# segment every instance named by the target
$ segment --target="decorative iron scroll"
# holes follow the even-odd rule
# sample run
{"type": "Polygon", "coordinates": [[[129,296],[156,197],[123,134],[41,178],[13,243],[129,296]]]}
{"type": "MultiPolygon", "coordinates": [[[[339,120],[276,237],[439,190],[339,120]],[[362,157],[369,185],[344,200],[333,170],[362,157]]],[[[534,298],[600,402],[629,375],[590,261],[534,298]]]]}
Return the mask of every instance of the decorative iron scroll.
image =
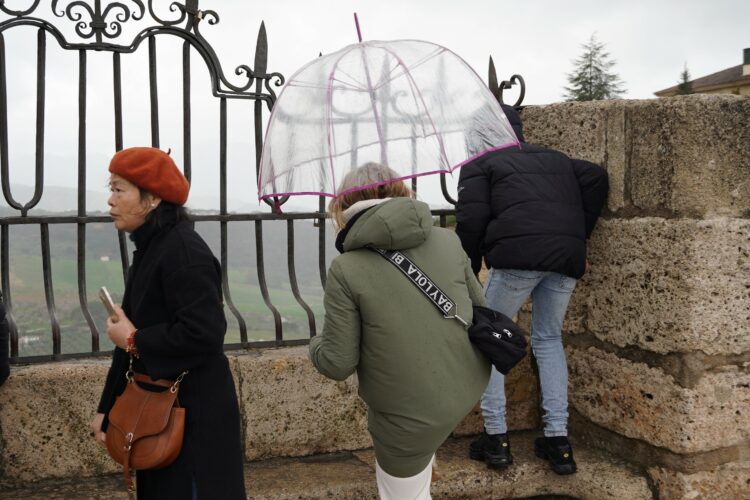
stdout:
{"type": "Polygon", "coordinates": [[[525,96],[526,86],[525,81],[521,75],[517,74],[512,75],[510,79],[503,81],[498,85],[497,75],[492,57],[490,55],[489,64],[488,84],[491,91],[500,104],[505,104],[503,98],[503,91],[517,84],[519,85],[519,96],[512,106],[516,108],[521,107],[525,96]]]}
{"type": "Polygon", "coordinates": [[[235,75],[243,77],[245,81],[238,84],[232,83],[227,79],[215,52],[200,31],[200,24],[204,19],[210,25],[217,25],[221,19],[214,10],[200,10],[198,0],[173,1],[169,5],[169,11],[176,14],[175,18],[167,19],[157,14],[155,8],[156,0],[128,0],[51,0],[51,9],[54,16],[74,22],[75,33],[83,40],[94,40],[89,43],[74,43],[67,40],[55,26],[40,18],[30,17],[39,7],[40,1],[35,0],[26,8],[12,9],[5,5],[7,0],[0,0],[0,11],[15,17],[0,23],[0,33],[13,26],[28,25],[43,28],[55,37],[64,49],[101,50],[125,53],[134,52],[144,39],[160,34],[171,34],[182,38],[190,43],[200,54],[209,66],[214,95],[218,97],[257,99],[265,102],[269,110],[277,98],[273,87],[282,87],[285,78],[278,72],[266,73],[268,49],[265,28],[262,22],[256,45],[255,70],[246,64],[238,65],[234,71],[235,75]],[[155,24],[140,31],[129,45],[111,43],[122,35],[124,23],[144,20],[147,11],[155,24]]]}

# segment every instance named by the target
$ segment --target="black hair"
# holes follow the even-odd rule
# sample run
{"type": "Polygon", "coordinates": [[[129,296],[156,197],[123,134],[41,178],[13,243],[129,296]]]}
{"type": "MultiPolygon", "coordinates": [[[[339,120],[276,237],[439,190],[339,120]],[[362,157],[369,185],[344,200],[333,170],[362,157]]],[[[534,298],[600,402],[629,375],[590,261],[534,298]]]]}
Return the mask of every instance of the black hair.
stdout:
{"type": "MultiPolygon", "coordinates": [[[[182,221],[189,221],[191,219],[187,210],[184,206],[177,205],[173,203],[162,200],[160,204],[146,216],[146,221],[153,221],[157,228],[161,228],[170,223],[176,224],[182,221]]],[[[141,201],[145,200],[152,193],[138,186],[141,201]]]]}

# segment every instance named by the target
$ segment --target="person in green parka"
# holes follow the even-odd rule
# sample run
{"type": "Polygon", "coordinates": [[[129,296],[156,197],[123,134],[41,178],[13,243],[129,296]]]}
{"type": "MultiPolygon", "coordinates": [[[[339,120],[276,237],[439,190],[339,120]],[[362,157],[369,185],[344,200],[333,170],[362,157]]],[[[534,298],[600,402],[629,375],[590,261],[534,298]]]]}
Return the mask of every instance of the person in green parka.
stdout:
{"type": "Polygon", "coordinates": [[[470,343],[465,326],[438,313],[431,302],[394,266],[370,247],[398,250],[410,259],[457,304],[460,316],[471,323],[472,304],[485,305],[483,293],[459,240],[453,231],[433,226],[433,219],[428,205],[415,199],[403,181],[391,181],[397,174],[380,164],[369,163],[347,174],[338,192],[352,191],[333,200],[328,208],[339,231],[335,245],[342,254],[333,260],[326,281],[324,302],[325,316],[322,334],[310,340],[310,357],[317,370],[325,376],[337,380],[347,379],[356,369],[359,381],[359,394],[368,406],[368,427],[375,447],[377,484],[381,499],[428,499],[433,460],[436,450],[475,405],[489,382],[490,365],[485,357],[470,343]]]}

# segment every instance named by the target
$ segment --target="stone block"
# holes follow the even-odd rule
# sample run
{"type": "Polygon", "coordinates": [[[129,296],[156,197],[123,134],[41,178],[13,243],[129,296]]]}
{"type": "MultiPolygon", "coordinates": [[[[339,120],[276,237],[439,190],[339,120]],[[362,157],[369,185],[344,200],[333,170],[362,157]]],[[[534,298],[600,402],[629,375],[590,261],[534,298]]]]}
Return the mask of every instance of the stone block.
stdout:
{"type": "Polygon", "coordinates": [[[697,472],[692,474],[685,474],[658,467],[649,468],[648,472],[656,486],[660,499],[667,500],[690,499],[720,500],[729,499],[743,499],[750,498],[750,462],[736,462],[724,464],[714,470],[697,472]]]}
{"type": "Polygon", "coordinates": [[[615,211],[626,206],[625,194],[628,154],[626,134],[625,105],[623,101],[595,101],[582,103],[563,103],[540,106],[532,106],[524,108],[522,116],[526,141],[561,151],[572,158],[584,159],[600,165],[607,169],[609,175],[610,187],[608,206],[610,210],[615,211]]]}
{"type": "Polygon", "coordinates": [[[558,150],[572,157],[585,159],[603,165],[607,159],[607,122],[609,109],[613,106],[613,101],[592,101],[582,102],[559,103],[541,106],[530,106],[523,109],[521,116],[523,124],[525,138],[528,143],[537,144],[558,150]]]}
{"type": "Polygon", "coordinates": [[[604,166],[610,174],[609,209],[613,211],[628,207],[652,213],[667,213],[690,217],[747,216],[750,212],[750,97],[726,95],[693,95],[664,99],[567,103],[526,107],[522,113],[527,141],[563,151],[570,156],[589,160],[604,166]]]}
{"type": "Polygon", "coordinates": [[[681,388],[671,376],[656,368],[651,368],[646,364],[629,361],[592,347],[585,349],[569,347],[566,349],[570,376],[569,401],[577,412],[594,423],[628,437],[637,439],[682,454],[704,452],[745,443],[750,437],[750,373],[729,365],[723,370],[705,374],[693,389],[681,388]]]}
{"type": "Polygon", "coordinates": [[[332,498],[344,500],[377,500],[378,496],[373,470],[355,457],[347,454],[336,456],[309,457],[304,459],[292,459],[261,461],[248,464],[245,469],[247,500],[278,500],[319,499],[332,498]]]}
{"type": "Polygon", "coordinates": [[[634,206],[643,209],[667,209],[676,214],[691,216],[746,216],[750,211],[750,98],[730,95],[693,95],[676,98],[628,102],[626,120],[630,138],[629,174],[631,199],[634,206]]]}
{"type": "MultiPolygon", "coordinates": [[[[536,498],[574,498],[590,500],[598,500],[606,498],[618,498],[632,500],[651,500],[652,496],[645,477],[593,450],[581,447],[574,441],[579,469],[575,475],[559,476],[553,473],[546,462],[534,456],[533,441],[537,433],[529,432],[517,432],[510,435],[514,458],[513,466],[499,470],[489,470],[483,462],[469,460],[467,452],[471,439],[450,439],[439,448],[436,454],[436,469],[440,478],[430,486],[433,499],[487,499],[536,498]]],[[[360,460],[374,468],[375,459],[374,452],[368,450],[354,453],[360,460]]]]}
{"type": "Polygon", "coordinates": [[[750,287],[750,220],[726,218],[703,220],[648,218],[601,220],[591,240],[589,253],[592,269],[579,283],[570,303],[565,329],[569,333],[590,332],[601,340],[621,347],[633,346],[659,353],[702,351],[708,355],[735,355],[750,352],[750,287]]]}
{"type": "Polygon", "coordinates": [[[245,430],[245,455],[248,460],[284,456],[299,456],[365,448],[372,446],[367,427],[366,407],[357,394],[356,375],[342,382],[331,381],[319,374],[308,359],[306,346],[300,347],[266,350],[238,357],[240,402],[245,430]]]}
{"type": "Polygon", "coordinates": [[[90,435],[89,425],[95,413],[109,366],[109,360],[62,362],[14,368],[11,376],[0,390],[0,426],[2,437],[0,482],[6,484],[35,481],[43,478],[89,476],[122,470],[108,455],[105,449],[98,446],[90,435]]]}

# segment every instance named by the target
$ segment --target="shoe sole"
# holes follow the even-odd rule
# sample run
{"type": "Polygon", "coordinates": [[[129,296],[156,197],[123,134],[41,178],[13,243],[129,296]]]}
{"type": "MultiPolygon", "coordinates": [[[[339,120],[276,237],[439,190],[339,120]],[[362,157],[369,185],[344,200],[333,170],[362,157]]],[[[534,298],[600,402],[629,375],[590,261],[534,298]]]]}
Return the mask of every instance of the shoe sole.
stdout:
{"type": "Polygon", "coordinates": [[[512,458],[508,461],[499,462],[487,456],[485,453],[471,450],[470,451],[469,455],[471,459],[485,462],[488,468],[493,469],[501,469],[510,466],[513,462],[512,458]]]}
{"type": "Polygon", "coordinates": [[[570,464],[560,465],[554,464],[549,456],[541,449],[535,445],[534,450],[536,456],[541,459],[546,460],[550,464],[552,469],[556,474],[561,475],[568,475],[573,474],[577,472],[577,467],[574,463],[570,464]]]}

